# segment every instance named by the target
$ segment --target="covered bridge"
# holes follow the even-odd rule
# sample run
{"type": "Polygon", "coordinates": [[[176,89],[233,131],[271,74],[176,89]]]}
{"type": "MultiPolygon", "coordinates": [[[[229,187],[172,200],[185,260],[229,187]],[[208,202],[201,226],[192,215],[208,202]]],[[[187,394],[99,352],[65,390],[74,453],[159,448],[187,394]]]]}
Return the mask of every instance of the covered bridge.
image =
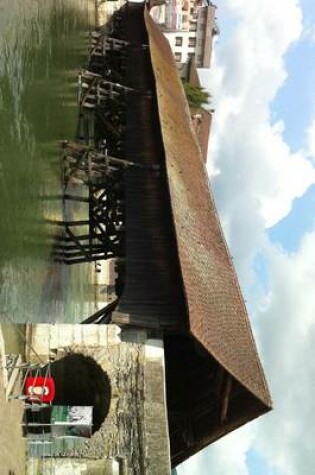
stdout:
{"type": "MultiPolygon", "coordinates": [[[[117,150],[123,160],[136,165],[127,168],[124,174],[124,258],[120,260],[120,287],[118,304],[107,322],[143,329],[164,339],[166,374],[167,405],[172,466],[177,465],[204,447],[233,430],[271,409],[271,400],[253,336],[247,312],[216,209],[203,159],[192,128],[188,106],[168,42],[152,19],[145,4],[127,2],[114,16],[110,26],[103,33],[107,37],[105,61],[97,60],[91,67],[94,73],[102,76],[105,81],[116,81],[124,92],[123,126],[117,150]]],[[[105,122],[100,120],[95,136],[101,141],[105,122]]]]}

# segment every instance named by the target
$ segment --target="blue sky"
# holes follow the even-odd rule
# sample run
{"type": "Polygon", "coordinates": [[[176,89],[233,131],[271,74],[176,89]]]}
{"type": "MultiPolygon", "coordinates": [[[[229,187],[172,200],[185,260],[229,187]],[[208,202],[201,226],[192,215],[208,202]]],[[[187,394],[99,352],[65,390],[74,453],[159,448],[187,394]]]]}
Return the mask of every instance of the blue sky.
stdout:
{"type": "MultiPolygon", "coordinates": [[[[313,94],[315,81],[315,9],[314,2],[310,0],[303,0],[301,4],[304,17],[304,32],[301,39],[290,48],[284,59],[288,77],[284,85],[279,91],[271,106],[272,116],[275,121],[282,119],[285,123],[284,138],[293,150],[298,150],[305,146],[305,131],[315,115],[315,99],[313,94]]],[[[272,241],[280,243],[290,252],[295,252],[298,248],[302,236],[314,227],[315,193],[315,186],[312,186],[304,195],[294,201],[291,212],[275,226],[269,230],[269,236],[272,241]]]]}
{"type": "Polygon", "coordinates": [[[272,242],[281,244],[288,252],[296,252],[303,236],[314,228],[315,218],[314,209],[315,211],[315,184],[307,190],[304,195],[293,202],[291,212],[277,224],[268,230],[268,234],[272,242]]]}
{"type": "Polygon", "coordinates": [[[249,471],[249,475],[267,475],[265,474],[274,475],[280,475],[280,474],[274,467],[270,466],[264,457],[263,457],[257,452],[253,449],[251,449],[247,452],[246,457],[246,463],[248,467],[249,471]]]}
{"type": "Polygon", "coordinates": [[[304,22],[304,30],[301,39],[290,48],[284,59],[288,77],[284,85],[279,91],[272,105],[272,111],[275,119],[284,118],[286,125],[284,136],[285,140],[295,149],[303,147],[305,138],[304,133],[308,125],[314,116],[315,108],[315,101],[313,94],[315,79],[315,63],[314,59],[315,51],[315,33],[314,29],[315,21],[315,11],[314,2],[309,0],[302,0],[301,5],[303,10],[304,22]]]}
{"type": "Polygon", "coordinates": [[[315,97],[315,2],[311,0],[217,0],[217,16],[221,33],[215,45],[213,62],[210,71],[202,71],[202,84],[210,90],[215,108],[214,121],[210,139],[208,167],[222,224],[231,251],[250,315],[256,339],[274,401],[274,411],[228,436],[190,459],[179,468],[179,475],[297,475],[313,475],[315,464],[314,446],[315,434],[315,366],[313,355],[315,336],[315,97]]]}
{"type": "MultiPolygon", "coordinates": [[[[281,119],[285,122],[284,138],[293,150],[298,150],[305,146],[305,131],[315,115],[315,99],[313,93],[315,81],[315,10],[314,1],[304,0],[301,4],[304,17],[304,33],[301,39],[290,48],[284,59],[288,77],[284,85],[279,91],[272,105],[272,115],[275,121],[281,119]]],[[[291,213],[269,230],[269,236],[272,241],[281,243],[289,252],[295,252],[298,248],[300,240],[305,233],[310,231],[314,227],[315,193],[315,186],[312,186],[302,197],[294,200],[291,213]]]]}

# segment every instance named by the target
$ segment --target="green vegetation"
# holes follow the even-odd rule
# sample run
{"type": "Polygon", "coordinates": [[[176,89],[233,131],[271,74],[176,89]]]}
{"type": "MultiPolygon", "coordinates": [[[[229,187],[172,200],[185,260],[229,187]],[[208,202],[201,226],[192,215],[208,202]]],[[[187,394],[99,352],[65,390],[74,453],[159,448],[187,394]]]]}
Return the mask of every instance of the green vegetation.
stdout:
{"type": "Polygon", "coordinates": [[[191,84],[189,82],[183,81],[183,85],[189,106],[194,107],[201,107],[205,104],[209,104],[210,94],[202,88],[191,84]]]}

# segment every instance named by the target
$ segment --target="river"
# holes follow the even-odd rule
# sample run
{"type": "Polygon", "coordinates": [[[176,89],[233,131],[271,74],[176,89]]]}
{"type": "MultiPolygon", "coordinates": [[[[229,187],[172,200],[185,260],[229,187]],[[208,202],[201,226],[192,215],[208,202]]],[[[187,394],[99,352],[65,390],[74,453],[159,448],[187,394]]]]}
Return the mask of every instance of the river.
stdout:
{"type": "Polygon", "coordinates": [[[58,227],[52,222],[62,218],[62,179],[59,141],[63,139],[73,139],[77,125],[78,113],[76,81],[78,68],[87,64],[89,30],[93,29],[95,20],[95,0],[0,0],[0,231],[0,322],[63,322],[73,323],[81,321],[96,309],[94,278],[95,272],[91,265],[83,264],[68,266],[54,262],[52,248],[58,227]]]}

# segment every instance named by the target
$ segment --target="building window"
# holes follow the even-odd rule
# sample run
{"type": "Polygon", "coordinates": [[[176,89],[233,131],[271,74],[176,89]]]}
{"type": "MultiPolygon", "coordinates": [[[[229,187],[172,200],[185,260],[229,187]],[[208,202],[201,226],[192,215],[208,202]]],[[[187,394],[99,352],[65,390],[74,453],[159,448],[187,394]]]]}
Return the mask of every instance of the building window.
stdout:
{"type": "Polygon", "coordinates": [[[175,40],[175,46],[182,46],[183,42],[183,37],[176,37],[175,40]]]}
{"type": "Polygon", "coordinates": [[[190,32],[194,32],[197,31],[197,25],[198,24],[194,23],[191,22],[189,26],[189,30],[190,32]]]}
{"type": "Polygon", "coordinates": [[[174,57],[175,57],[175,61],[177,62],[181,62],[182,58],[182,53],[178,52],[175,52],[174,57]]]}
{"type": "Polygon", "coordinates": [[[188,53],[188,55],[187,55],[189,60],[191,60],[195,55],[195,53],[188,53]]]}
{"type": "Polygon", "coordinates": [[[189,37],[188,42],[188,46],[191,47],[195,47],[196,45],[196,37],[189,37]]]}

